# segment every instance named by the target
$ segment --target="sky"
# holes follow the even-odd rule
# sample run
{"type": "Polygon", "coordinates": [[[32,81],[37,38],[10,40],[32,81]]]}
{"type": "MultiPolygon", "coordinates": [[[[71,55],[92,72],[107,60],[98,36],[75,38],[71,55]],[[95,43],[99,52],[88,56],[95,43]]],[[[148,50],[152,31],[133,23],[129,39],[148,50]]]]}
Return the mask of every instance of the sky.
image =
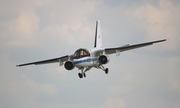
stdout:
{"type": "Polygon", "coordinates": [[[180,108],[180,36],[180,0],[174,0],[122,0],[1,0],[0,3],[0,107],[3,108],[56,108],[62,107],[71,108],[146,108],[180,108]],[[109,68],[108,76],[101,70],[93,68],[86,73],[87,78],[79,79],[78,75],[79,71],[77,68],[71,71],[67,71],[63,66],[60,67],[58,63],[52,64],[34,66],[16,67],[18,64],[48,59],[59,57],[69,54],[73,54],[78,48],[93,48],[95,31],[95,24],[96,20],[100,20],[101,24],[101,29],[104,47],[111,47],[157,40],[162,39],[169,39],[165,42],[159,43],[150,46],[121,53],[120,56],[110,55],[111,61],[104,66],[109,68]]]}

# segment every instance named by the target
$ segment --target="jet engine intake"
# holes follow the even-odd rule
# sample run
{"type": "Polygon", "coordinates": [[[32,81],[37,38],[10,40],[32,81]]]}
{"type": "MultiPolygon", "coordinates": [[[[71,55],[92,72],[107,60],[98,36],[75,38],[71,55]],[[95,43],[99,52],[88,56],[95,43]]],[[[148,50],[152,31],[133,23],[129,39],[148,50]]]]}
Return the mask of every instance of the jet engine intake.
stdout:
{"type": "Polygon", "coordinates": [[[108,55],[101,55],[98,60],[100,64],[107,64],[109,61],[110,60],[108,55]]]}
{"type": "Polygon", "coordinates": [[[74,65],[73,61],[66,61],[64,65],[65,69],[70,70],[74,69],[75,65],[74,65]]]}

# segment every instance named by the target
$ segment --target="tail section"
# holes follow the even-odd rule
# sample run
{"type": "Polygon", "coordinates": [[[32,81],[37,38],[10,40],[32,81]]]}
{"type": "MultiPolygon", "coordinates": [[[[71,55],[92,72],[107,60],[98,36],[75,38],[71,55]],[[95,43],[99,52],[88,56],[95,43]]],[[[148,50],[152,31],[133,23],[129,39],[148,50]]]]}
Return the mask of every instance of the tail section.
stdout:
{"type": "Polygon", "coordinates": [[[94,47],[97,48],[95,47],[99,48],[102,48],[102,41],[101,34],[100,21],[96,21],[96,27],[95,36],[95,40],[94,47]]]}

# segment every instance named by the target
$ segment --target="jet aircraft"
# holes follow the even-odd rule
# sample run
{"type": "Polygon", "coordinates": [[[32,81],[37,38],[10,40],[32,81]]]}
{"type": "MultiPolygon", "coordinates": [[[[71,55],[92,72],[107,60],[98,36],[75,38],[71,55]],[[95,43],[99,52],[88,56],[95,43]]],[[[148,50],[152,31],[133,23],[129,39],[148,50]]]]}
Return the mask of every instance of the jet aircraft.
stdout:
{"type": "Polygon", "coordinates": [[[81,48],[77,50],[76,50],[74,54],[67,55],[56,58],[45,60],[34,62],[17,65],[16,65],[17,67],[29,65],[38,65],[52,63],[59,63],[60,66],[64,65],[64,68],[67,70],[73,70],[75,67],[82,71],[79,73],[78,74],[79,78],[81,78],[86,77],[86,76],[85,72],[89,71],[92,68],[102,69],[107,75],[109,70],[109,69],[104,67],[103,65],[107,64],[110,60],[109,54],[116,54],[116,56],[120,56],[120,52],[126,51],[134,49],[151,45],[155,43],[166,41],[166,39],[154,41],[137,44],[131,45],[129,44],[118,47],[104,48],[102,45],[102,39],[100,25],[100,21],[96,21],[95,37],[94,48],[89,49],[85,48],[81,48]]]}

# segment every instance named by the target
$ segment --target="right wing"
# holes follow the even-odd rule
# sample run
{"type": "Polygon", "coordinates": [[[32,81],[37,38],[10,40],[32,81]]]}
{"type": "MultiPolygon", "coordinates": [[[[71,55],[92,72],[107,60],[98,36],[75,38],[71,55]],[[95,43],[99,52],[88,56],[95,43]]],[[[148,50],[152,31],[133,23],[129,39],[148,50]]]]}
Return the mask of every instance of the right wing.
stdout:
{"type": "Polygon", "coordinates": [[[155,43],[166,41],[166,39],[162,40],[161,40],[149,42],[138,44],[130,45],[128,44],[124,46],[112,48],[105,48],[105,53],[108,54],[112,54],[117,52],[118,51],[122,52],[125,51],[134,49],[147,46],[151,45],[155,43]]]}
{"type": "Polygon", "coordinates": [[[63,63],[63,62],[68,60],[70,58],[68,57],[72,57],[67,55],[65,56],[64,56],[57,58],[51,59],[40,61],[28,63],[17,65],[16,64],[17,67],[29,65],[38,65],[43,64],[54,63],[58,62],[63,63]]]}

